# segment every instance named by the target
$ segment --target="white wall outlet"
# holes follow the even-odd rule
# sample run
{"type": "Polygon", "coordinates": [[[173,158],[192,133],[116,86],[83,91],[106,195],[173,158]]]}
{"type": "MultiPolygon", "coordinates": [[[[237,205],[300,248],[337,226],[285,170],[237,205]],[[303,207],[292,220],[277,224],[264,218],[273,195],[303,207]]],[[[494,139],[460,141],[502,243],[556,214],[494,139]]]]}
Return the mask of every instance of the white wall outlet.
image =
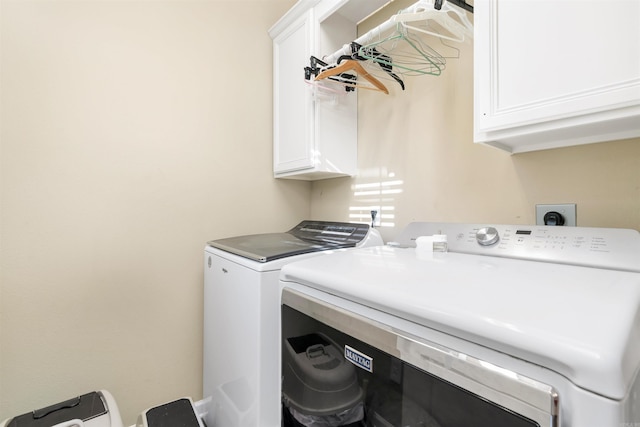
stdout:
{"type": "Polygon", "coordinates": [[[576,204],[539,204],[535,206],[536,210],[536,225],[561,225],[558,223],[564,221],[564,226],[577,226],[576,215],[576,204]],[[561,214],[562,219],[558,220],[556,213],[557,214],[561,214]]]}

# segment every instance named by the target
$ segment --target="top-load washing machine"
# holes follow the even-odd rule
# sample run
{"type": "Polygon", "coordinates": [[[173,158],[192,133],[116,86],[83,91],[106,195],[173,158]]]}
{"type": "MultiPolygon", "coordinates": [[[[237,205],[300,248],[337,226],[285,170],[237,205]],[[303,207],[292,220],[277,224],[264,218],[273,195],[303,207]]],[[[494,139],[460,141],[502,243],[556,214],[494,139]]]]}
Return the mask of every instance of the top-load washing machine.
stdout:
{"type": "Polygon", "coordinates": [[[320,221],[303,221],[288,232],[247,235],[211,241],[205,246],[204,259],[205,282],[204,287],[204,342],[202,415],[208,427],[280,427],[280,293],[279,276],[282,266],[291,262],[356,247],[378,246],[383,244],[379,232],[365,224],[358,224],[320,221]]]}

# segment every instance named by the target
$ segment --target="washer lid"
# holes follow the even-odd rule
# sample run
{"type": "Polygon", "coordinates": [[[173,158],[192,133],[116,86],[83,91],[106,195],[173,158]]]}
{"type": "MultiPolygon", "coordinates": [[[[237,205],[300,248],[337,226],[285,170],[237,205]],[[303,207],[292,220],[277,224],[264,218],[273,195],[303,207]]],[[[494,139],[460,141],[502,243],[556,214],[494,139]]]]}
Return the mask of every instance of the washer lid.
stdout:
{"type": "Polygon", "coordinates": [[[208,242],[209,246],[213,247],[260,262],[266,262],[281,258],[302,254],[327,250],[354,247],[365,238],[370,227],[365,224],[356,224],[320,221],[303,221],[287,232],[257,234],[220,239],[208,242]]]}

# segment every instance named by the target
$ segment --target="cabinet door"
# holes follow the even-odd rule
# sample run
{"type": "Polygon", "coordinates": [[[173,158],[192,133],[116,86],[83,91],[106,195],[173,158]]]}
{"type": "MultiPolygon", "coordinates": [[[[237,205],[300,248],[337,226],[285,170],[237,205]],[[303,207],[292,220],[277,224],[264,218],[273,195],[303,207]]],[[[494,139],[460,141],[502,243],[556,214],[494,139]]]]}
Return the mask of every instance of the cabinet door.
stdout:
{"type": "Polygon", "coordinates": [[[640,110],[640,2],[633,0],[595,0],[585,1],[563,0],[477,0],[475,10],[475,120],[476,142],[490,142],[515,152],[640,136],[638,117],[640,110]]]}
{"type": "Polygon", "coordinates": [[[312,168],[314,164],[313,153],[314,141],[314,123],[313,102],[304,80],[304,64],[309,64],[309,58],[312,54],[314,27],[313,10],[308,10],[274,39],[274,142],[274,174],[312,168]]]}

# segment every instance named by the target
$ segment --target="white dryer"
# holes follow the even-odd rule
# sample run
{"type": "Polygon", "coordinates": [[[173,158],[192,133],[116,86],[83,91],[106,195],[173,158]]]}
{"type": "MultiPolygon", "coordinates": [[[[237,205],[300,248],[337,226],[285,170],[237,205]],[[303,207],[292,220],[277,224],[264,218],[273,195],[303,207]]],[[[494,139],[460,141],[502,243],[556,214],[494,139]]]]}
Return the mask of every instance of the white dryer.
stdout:
{"type": "Polygon", "coordinates": [[[281,268],[290,262],[356,247],[383,245],[379,232],[365,224],[358,224],[318,221],[304,221],[285,233],[266,233],[228,238],[209,242],[204,250],[204,319],[203,390],[202,415],[208,427],[280,427],[280,293],[279,276],[281,268]]]}
{"type": "MultiPolygon", "coordinates": [[[[640,425],[640,234],[635,230],[571,227],[429,223],[414,223],[407,227],[394,246],[359,249],[289,264],[282,269],[282,338],[288,342],[319,333],[344,351],[344,358],[355,364],[363,394],[366,426],[569,427],[616,427],[640,425]],[[422,236],[447,235],[449,252],[432,252],[419,245],[422,236]]],[[[306,399],[306,388],[287,385],[312,382],[299,373],[290,382],[286,375],[301,371],[290,359],[284,373],[283,392],[285,408],[289,402],[290,425],[297,426],[300,418],[324,417],[322,401],[306,399]]],[[[304,360],[304,345],[298,358],[304,360]]]]}

